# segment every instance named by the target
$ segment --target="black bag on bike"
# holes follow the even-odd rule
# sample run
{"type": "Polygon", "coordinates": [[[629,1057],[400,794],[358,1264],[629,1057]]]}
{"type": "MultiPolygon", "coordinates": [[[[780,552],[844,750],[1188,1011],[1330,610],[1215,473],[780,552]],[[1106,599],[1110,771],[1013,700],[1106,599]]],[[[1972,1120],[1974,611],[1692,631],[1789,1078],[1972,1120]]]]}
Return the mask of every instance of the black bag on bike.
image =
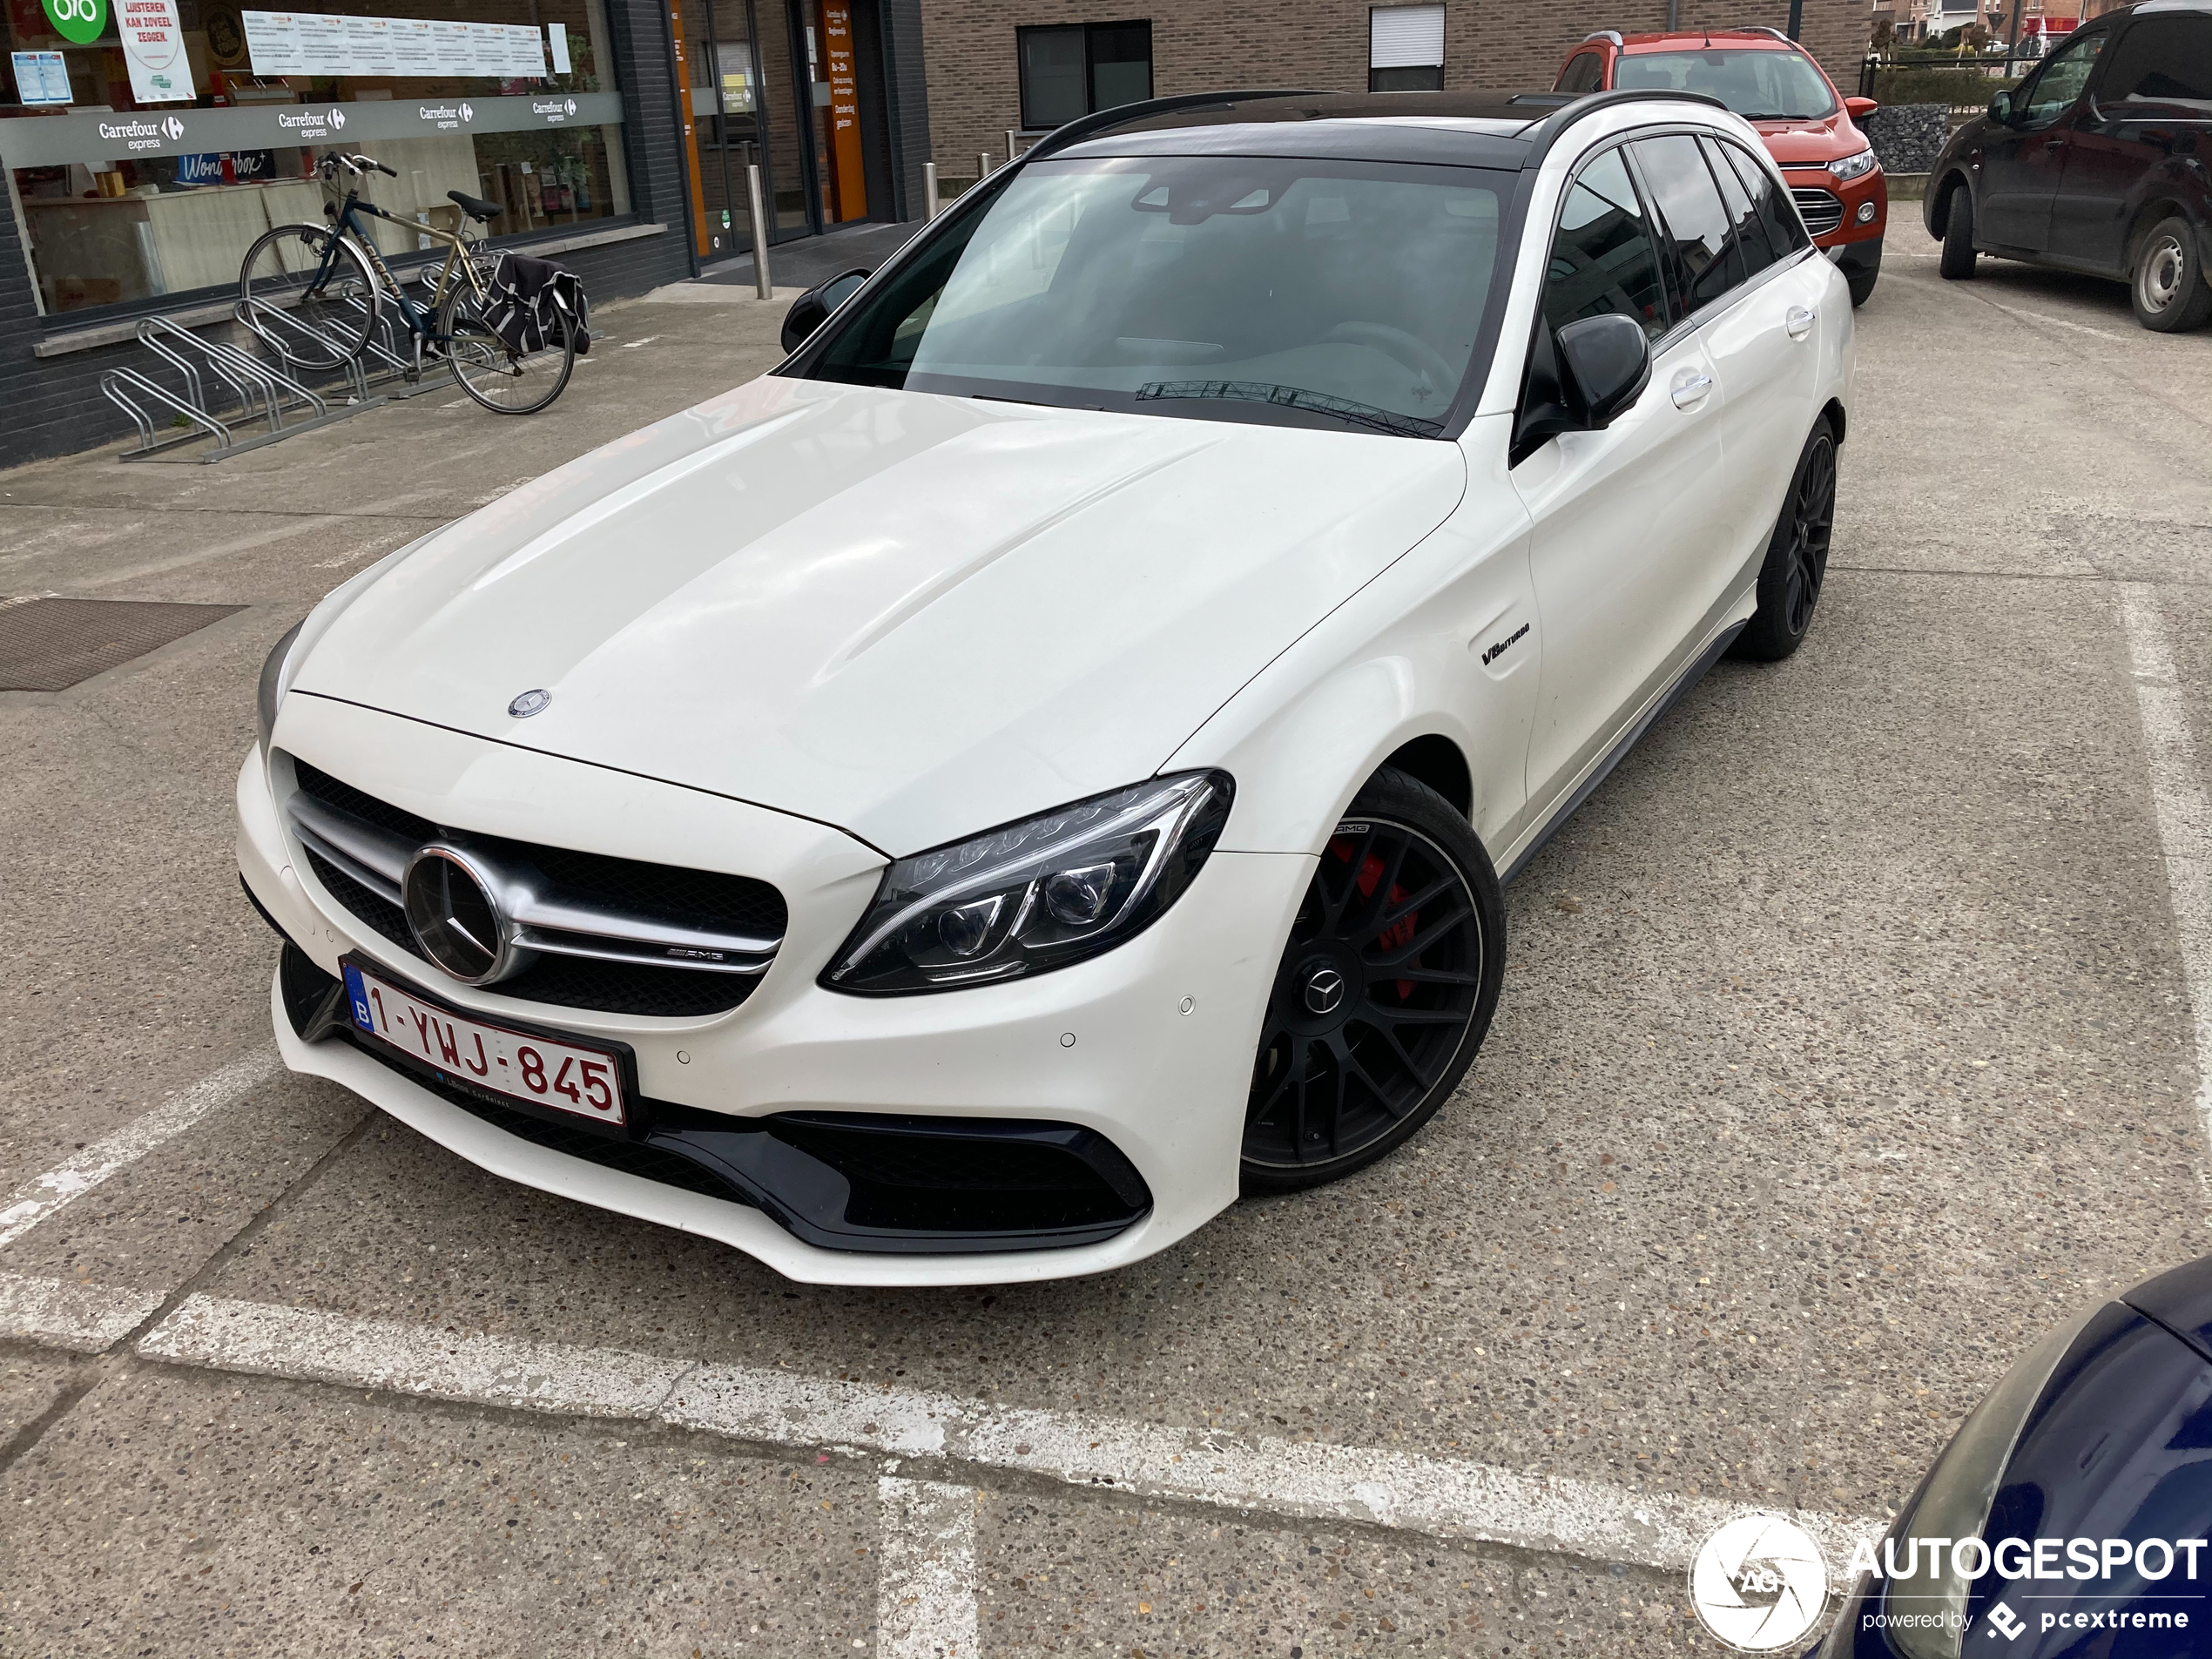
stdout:
{"type": "Polygon", "coordinates": [[[500,255],[494,272],[486,322],[517,355],[544,350],[558,336],[558,314],[564,313],[568,327],[575,337],[577,355],[587,355],[590,341],[588,326],[588,300],[577,274],[559,264],[508,251],[500,255]]]}

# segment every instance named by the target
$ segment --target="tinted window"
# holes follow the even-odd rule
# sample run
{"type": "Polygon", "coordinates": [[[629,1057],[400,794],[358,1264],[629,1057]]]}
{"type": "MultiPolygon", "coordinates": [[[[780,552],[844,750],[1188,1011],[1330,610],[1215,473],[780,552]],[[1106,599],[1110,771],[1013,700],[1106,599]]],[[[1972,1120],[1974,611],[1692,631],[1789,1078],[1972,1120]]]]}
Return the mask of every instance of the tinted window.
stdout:
{"type": "Polygon", "coordinates": [[[1554,90],[1579,93],[1597,90],[1602,77],[1602,60],[1598,53],[1593,51],[1578,54],[1570,59],[1554,90]]]}
{"type": "Polygon", "coordinates": [[[2186,15],[2138,19],[2119,41],[2098,95],[2101,105],[2127,102],[2187,106],[2200,113],[2212,114],[2212,16],[2186,15]]]}
{"type": "Polygon", "coordinates": [[[1727,146],[1710,137],[1700,141],[1720,187],[1730,221],[1730,233],[1742,259],[1745,280],[1771,266],[1777,256],[1754,203],[1724,153],[1727,146]]]}
{"type": "Polygon", "coordinates": [[[1095,111],[1151,97],[1150,24],[1141,22],[1022,28],[1016,31],[1023,125],[1030,129],[1051,128],[1095,111]]]}
{"type": "Polygon", "coordinates": [[[1676,316],[1695,311],[1720,299],[1742,276],[1731,265],[1733,245],[1730,219],[1695,139],[1686,134],[1638,141],[1631,146],[1653,194],[1676,276],[1676,316]]]}
{"type": "Polygon", "coordinates": [[[2028,90],[2021,118],[2031,124],[2054,121],[2076,101],[2086,84],[2096,58],[2107,37],[2107,31],[2102,31],[2074,41],[2044,65],[2028,90]]]}
{"type": "Polygon", "coordinates": [[[1578,319],[1613,314],[1632,316],[1655,338],[1668,327],[1666,293],[1660,273],[1658,252],[1620,151],[1615,148],[1588,163],[1566,196],[1550,258],[1544,294],[1545,316],[1554,329],[1578,319]]]}
{"type": "Polygon", "coordinates": [[[1730,160],[1758,211],[1777,260],[1809,245],[1811,240],[1795,206],[1775,184],[1771,177],[1755,158],[1740,147],[1722,141],[1717,148],[1730,160]]]}
{"type": "Polygon", "coordinates": [[[1838,108],[1832,91],[1822,71],[1801,53],[1778,47],[1625,53],[1615,65],[1615,87],[1685,91],[1716,98],[1732,111],[1749,118],[1825,119],[1838,108]]]}

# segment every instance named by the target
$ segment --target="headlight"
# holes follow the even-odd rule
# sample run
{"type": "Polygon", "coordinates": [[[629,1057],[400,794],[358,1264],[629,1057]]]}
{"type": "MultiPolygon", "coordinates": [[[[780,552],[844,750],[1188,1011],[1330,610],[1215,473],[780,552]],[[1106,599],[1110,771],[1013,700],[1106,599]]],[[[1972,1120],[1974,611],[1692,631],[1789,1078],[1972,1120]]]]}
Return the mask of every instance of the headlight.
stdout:
{"type": "Polygon", "coordinates": [[[1839,181],[1846,181],[1858,178],[1871,171],[1878,164],[1871,147],[1826,164],[1828,171],[1839,181]]]}
{"type": "MultiPolygon", "coordinates": [[[[1975,1407],[1930,1472],[1916,1500],[1893,1528],[1897,1558],[1920,1569],[1932,1556],[1939,1558],[1932,1569],[1888,1580],[1883,1609],[1887,1613],[1932,1615],[1921,1629],[1893,1621],[1887,1633],[1891,1644],[1907,1659],[1959,1659],[1965,1635],[1965,1613],[1974,1575],[1959,1571],[1958,1541],[1979,1540],[2022,1428],[2052,1374],[2088,1321],[2109,1305],[2096,1301],[2038,1342],[2000,1379],[1975,1407]],[[1944,1540],[1941,1551],[1913,1542],[1909,1558],[1903,1546],[1906,1539],[1944,1540]]],[[[1850,1652],[1848,1642],[1836,1652],[1850,1652]]]]}
{"type": "Polygon", "coordinates": [[[293,649],[306,624],[305,618],[285,633],[269,654],[260,672],[257,699],[259,733],[264,756],[267,753],[280,700],[289,684],[289,669],[293,649]]]}
{"type": "Polygon", "coordinates": [[[945,990],[1049,971],[1112,948],[1156,921],[1190,884],[1217,840],[1234,792],[1226,773],[1208,771],[1155,779],[893,863],[886,872],[873,902],[821,979],[826,988],[851,993],[884,995],[945,990]]]}

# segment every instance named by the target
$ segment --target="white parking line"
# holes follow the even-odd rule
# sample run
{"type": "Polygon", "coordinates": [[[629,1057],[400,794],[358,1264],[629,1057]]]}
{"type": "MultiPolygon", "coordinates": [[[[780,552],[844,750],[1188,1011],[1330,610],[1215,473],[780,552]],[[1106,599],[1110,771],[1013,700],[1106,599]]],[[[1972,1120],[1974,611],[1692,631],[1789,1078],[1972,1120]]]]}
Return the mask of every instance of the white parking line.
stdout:
{"type": "MultiPolygon", "coordinates": [[[[2200,778],[2196,751],[2156,591],[2148,583],[2116,583],[2144,737],[2155,813],[2193,1021],[2198,1076],[2196,1106],[2209,1139],[2212,1139],[2212,807],[2200,778]]],[[[2204,1178],[2212,1184],[2212,1166],[2206,1167],[2204,1178]]]]}
{"type": "MultiPolygon", "coordinates": [[[[189,1365],[549,1412],[647,1420],[744,1440],[960,1463],[1034,1474],[1075,1485],[1290,1518],[1354,1522],[1609,1561],[1681,1570],[1707,1533],[1744,1505],[1408,1453],[999,1406],[955,1397],[799,1376],[777,1370],[686,1362],[631,1352],[441,1332],[426,1327],[193,1294],[137,1345],[142,1356],[189,1365]]],[[[1885,1523],[1804,1514],[1797,1518],[1820,1540],[1839,1585],[1853,1535],[1878,1536],[1885,1523]]]]}
{"type": "Polygon", "coordinates": [[[975,1512],[981,1494],[974,1487],[885,1476],[878,1480],[880,1516],[876,1653],[883,1659],[967,1659],[979,1651],[974,1551],[975,1512]]]}
{"type": "Polygon", "coordinates": [[[212,1074],[107,1138],[90,1145],[61,1165],[18,1190],[0,1211],[1,1249],[164,1143],[185,1131],[208,1114],[233,1102],[274,1075],[281,1064],[274,1049],[258,1050],[212,1074]]]}
{"type": "Polygon", "coordinates": [[[165,1299],[159,1292],[140,1294],[46,1278],[6,1273],[0,1275],[0,1338],[21,1339],[75,1352],[97,1352],[114,1345],[149,1317],[165,1299]]]}

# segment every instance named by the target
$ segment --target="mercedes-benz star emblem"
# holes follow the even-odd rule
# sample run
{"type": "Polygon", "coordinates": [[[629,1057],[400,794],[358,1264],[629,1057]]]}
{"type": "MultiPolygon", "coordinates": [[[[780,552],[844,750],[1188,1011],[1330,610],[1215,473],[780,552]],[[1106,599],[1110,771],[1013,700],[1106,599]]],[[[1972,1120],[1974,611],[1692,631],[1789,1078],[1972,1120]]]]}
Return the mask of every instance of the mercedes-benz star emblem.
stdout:
{"type": "Polygon", "coordinates": [[[543,711],[550,704],[551,693],[548,689],[533,689],[523,692],[514,698],[508,706],[508,712],[515,718],[527,718],[543,711]]]}
{"type": "Polygon", "coordinates": [[[469,985],[489,983],[512,965],[511,933],[486,882],[457,850],[434,842],[417,851],[408,866],[402,882],[405,914],[418,947],[430,961],[454,978],[469,985]]]}
{"type": "Polygon", "coordinates": [[[1326,1015],[1334,1011],[1342,1001],[1345,991],[1345,982],[1342,974],[1333,968],[1323,967],[1315,969],[1307,978],[1304,991],[1304,1000],[1309,1010],[1315,1015],[1326,1015]]]}

